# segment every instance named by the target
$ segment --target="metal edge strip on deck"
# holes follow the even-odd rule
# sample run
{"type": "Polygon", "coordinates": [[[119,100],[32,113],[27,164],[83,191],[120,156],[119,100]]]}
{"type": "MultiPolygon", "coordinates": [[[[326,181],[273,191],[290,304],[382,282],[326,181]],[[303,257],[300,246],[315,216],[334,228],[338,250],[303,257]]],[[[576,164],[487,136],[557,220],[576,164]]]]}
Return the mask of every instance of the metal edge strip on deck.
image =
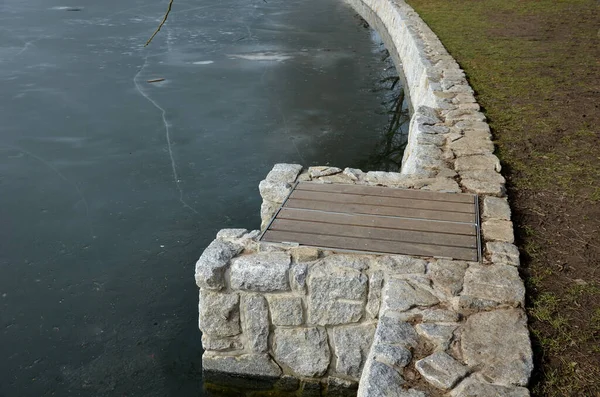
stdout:
{"type": "Polygon", "coordinates": [[[482,262],[483,258],[482,250],[481,233],[481,227],[480,210],[479,199],[478,195],[475,195],[475,203],[476,221],[475,223],[477,240],[478,262],[482,262]]]}
{"type": "Polygon", "coordinates": [[[265,229],[260,235],[258,239],[258,241],[262,241],[264,235],[269,229],[279,213],[284,207],[287,201],[296,188],[298,186],[299,182],[295,182],[292,186],[292,188],[273,216],[272,217],[265,229]]]}

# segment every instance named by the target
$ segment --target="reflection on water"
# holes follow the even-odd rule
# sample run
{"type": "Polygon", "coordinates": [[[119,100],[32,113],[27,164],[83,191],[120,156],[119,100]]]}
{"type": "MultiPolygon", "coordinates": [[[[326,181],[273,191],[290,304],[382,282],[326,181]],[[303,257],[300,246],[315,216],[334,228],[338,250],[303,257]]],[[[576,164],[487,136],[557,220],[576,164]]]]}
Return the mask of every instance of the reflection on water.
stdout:
{"type": "Polygon", "coordinates": [[[382,103],[383,113],[388,116],[388,123],[379,133],[377,144],[371,154],[365,159],[361,161],[360,166],[364,171],[371,170],[377,170],[395,172],[399,172],[401,168],[403,155],[407,144],[408,136],[408,129],[410,120],[408,100],[396,69],[391,59],[389,52],[383,45],[378,35],[374,32],[375,38],[380,44],[380,52],[382,55],[382,60],[385,64],[384,74],[378,82],[377,86],[379,91],[383,92],[385,99],[382,103]]]}

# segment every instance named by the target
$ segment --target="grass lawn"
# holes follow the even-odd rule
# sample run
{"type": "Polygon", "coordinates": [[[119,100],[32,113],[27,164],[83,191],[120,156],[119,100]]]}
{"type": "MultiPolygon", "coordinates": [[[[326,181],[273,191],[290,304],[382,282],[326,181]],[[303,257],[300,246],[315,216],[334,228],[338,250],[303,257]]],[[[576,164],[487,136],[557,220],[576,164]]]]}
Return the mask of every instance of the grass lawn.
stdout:
{"type": "Polygon", "coordinates": [[[463,68],[489,121],[508,183],[509,193],[528,293],[527,308],[534,345],[536,367],[531,384],[533,396],[600,396],[600,34],[600,1],[590,0],[408,0],[463,68]]]}

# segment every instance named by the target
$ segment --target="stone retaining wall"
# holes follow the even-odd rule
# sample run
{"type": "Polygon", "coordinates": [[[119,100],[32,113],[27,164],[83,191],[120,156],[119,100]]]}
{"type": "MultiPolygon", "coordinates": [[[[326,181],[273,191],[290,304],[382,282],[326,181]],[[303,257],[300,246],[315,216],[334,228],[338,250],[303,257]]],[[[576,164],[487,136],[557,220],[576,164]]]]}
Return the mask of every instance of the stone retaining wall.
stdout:
{"type": "Polygon", "coordinates": [[[518,273],[519,253],[513,242],[513,227],[498,159],[494,155],[490,131],[460,68],[420,18],[401,0],[348,0],[381,33],[398,66],[400,62],[413,109],[407,149],[401,173],[320,167],[304,169],[300,165],[277,164],[260,184],[262,230],[298,181],[373,185],[450,192],[468,192],[480,195],[484,258],[481,263],[422,257],[343,254],[311,248],[256,242],[259,231],[228,229],[221,231],[196,264],[196,280],[200,290],[200,328],[203,333],[203,369],[208,372],[219,372],[277,381],[279,390],[306,395],[357,393],[361,396],[495,396],[520,397],[530,395],[526,387],[532,368],[532,355],[524,308],[524,287],[518,273]]]}

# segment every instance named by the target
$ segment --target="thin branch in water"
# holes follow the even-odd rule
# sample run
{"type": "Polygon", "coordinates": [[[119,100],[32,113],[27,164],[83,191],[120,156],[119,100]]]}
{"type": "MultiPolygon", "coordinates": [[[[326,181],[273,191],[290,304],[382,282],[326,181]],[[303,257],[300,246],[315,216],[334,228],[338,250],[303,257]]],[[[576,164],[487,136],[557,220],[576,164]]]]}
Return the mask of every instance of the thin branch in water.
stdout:
{"type": "Polygon", "coordinates": [[[167,11],[166,12],[163,19],[158,27],[147,42],[146,41],[145,47],[149,45],[153,39],[158,33],[166,22],[170,12],[171,11],[174,0],[170,0],[167,11]]]}

